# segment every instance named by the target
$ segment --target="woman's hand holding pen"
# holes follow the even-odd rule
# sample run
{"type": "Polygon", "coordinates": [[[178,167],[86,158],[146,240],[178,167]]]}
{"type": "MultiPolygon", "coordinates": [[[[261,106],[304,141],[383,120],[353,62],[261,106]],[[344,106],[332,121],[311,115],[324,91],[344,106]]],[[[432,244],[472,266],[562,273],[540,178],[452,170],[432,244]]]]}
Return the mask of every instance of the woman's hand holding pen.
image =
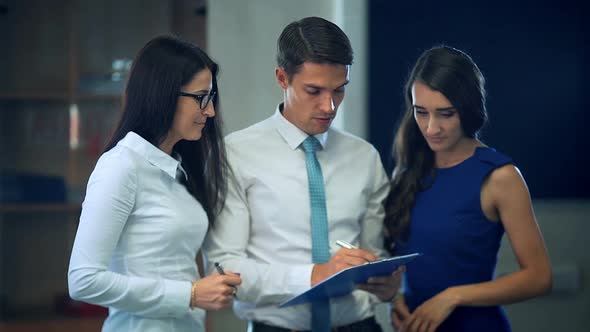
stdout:
{"type": "Polygon", "coordinates": [[[236,286],[241,284],[241,279],[239,274],[226,271],[225,274],[214,273],[193,283],[194,292],[191,295],[191,306],[207,310],[217,310],[229,307],[231,304],[236,292],[236,286]]]}
{"type": "Polygon", "coordinates": [[[360,265],[377,260],[379,258],[370,252],[352,247],[353,248],[341,248],[327,263],[319,264],[315,264],[312,271],[311,281],[311,285],[314,286],[318,283],[326,279],[340,271],[351,267],[360,265]]]}

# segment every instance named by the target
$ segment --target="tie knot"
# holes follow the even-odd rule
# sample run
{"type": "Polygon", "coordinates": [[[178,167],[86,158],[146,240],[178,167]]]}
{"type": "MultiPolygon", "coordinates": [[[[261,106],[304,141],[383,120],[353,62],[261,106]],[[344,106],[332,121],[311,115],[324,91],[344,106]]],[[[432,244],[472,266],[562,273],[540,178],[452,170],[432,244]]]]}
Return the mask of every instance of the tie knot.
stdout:
{"type": "Polygon", "coordinates": [[[302,144],[303,148],[306,153],[315,153],[320,145],[319,141],[313,136],[308,136],[303,142],[302,144]]]}

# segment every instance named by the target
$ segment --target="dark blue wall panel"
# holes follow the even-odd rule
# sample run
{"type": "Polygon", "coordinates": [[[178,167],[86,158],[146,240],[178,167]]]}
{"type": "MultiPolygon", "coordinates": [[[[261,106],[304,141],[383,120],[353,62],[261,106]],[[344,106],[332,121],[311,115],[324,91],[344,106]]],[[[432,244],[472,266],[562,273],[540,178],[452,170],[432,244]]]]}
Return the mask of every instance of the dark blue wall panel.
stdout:
{"type": "Polygon", "coordinates": [[[464,50],[475,59],[487,80],[489,124],[483,132],[483,142],[513,157],[524,175],[533,197],[590,197],[590,176],[588,170],[590,111],[588,32],[582,1],[563,1],[551,0],[502,2],[456,1],[406,1],[370,0],[369,5],[369,101],[370,113],[369,126],[370,140],[380,152],[389,172],[392,168],[391,147],[396,125],[403,105],[403,86],[413,63],[424,50],[435,45],[445,44],[464,50]]]}

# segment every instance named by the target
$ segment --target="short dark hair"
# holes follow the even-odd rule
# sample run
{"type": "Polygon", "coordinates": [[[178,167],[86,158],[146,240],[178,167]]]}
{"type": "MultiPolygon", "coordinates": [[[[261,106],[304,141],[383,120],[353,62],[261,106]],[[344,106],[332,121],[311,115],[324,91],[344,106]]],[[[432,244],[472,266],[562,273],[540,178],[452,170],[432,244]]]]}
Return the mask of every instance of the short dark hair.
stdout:
{"type": "Polygon", "coordinates": [[[277,65],[285,70],[287,74],[290,78],[299,71],[301,65],[307,61],[314,63],[321,64],[327,63],[334,64],[351,65],[353,61],[353,51],[349,40],[345,33],[335,24],[320,17],[308,17],[291,23],[285,27],[278,39],[277,44],[277,65]]]}
{"type": "Polygon", "coordinates": [[[138,53],[134,60],[126,86],[121,117],[111,138],[104,151],[112,149],[131,130],[157,147],[163,142],[173,124],[179,93],[182,87],[190,82],[196,74],[203,70],[210,69],[212,76],[212,90],[218,92],[212,101],[217,115],[208,120],[198,141],[181,140],[173,148],[173,152],[181,155],[183,167],[189,176],[186,185],[188,190],[201,204],[205,210],[211,224],[222,207],[226,191],[227,164],[221,129],[222,125],[218,101],[219,95],[217,84],[218,65],[201,49],[197,46],[173,36],[158,36],[147,43],[138,53]]]}

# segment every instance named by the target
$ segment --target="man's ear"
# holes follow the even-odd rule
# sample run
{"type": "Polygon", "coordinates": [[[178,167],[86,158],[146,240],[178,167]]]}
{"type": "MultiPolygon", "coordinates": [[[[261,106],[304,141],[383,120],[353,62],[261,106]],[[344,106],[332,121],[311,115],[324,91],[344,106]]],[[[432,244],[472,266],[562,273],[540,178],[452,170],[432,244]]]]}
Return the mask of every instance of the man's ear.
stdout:
{"type": "Polygon", "coordinates": [[[287,72],[281,67],[276,67],[275,70],[275,74],[276,80],[279,86],[283,89],[287,89],[289,85],[289,78],[287,72]]]}

